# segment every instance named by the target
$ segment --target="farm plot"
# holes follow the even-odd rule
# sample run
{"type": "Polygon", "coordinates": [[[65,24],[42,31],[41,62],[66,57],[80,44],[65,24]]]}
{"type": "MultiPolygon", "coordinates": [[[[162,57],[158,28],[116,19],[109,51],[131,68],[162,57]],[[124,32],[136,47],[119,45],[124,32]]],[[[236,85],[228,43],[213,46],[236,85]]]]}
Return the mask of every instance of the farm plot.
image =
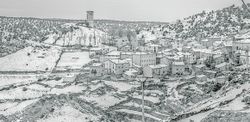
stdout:
{"type": "Polygon", "coordinates": [[[8,55],[4,57],[0,58],[0,66],[1,64],[0,71],[3,72],[26,72],[45,71],[51,71],[54,67],[58,59],[61,52],[59,49],[55,48],[41,48],[31,47],[32,46],[25,48],[15,53],[8,55]]]}
{"type": "Polygon", "coordinates": [[[89,57],[89,56],[88,52],[67,52],[63,53],[60,60],[57,65],[56,69],[59,70],[64,70],[71,69],[73,70],[82,68],[82,67],[87,64],[92,60],[89,57]]]}

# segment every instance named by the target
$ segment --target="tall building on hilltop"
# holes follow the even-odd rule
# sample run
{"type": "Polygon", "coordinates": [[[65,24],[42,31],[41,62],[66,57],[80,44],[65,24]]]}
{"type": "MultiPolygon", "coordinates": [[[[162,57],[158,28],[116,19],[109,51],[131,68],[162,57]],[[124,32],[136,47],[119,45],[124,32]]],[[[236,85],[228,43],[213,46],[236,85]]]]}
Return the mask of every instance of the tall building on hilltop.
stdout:
{"type": "Polygon", "coordinates": [[[89,27],[94,27],[94,11],[87,11],[87,19],[86,23],[88,26],[89,27]]]}

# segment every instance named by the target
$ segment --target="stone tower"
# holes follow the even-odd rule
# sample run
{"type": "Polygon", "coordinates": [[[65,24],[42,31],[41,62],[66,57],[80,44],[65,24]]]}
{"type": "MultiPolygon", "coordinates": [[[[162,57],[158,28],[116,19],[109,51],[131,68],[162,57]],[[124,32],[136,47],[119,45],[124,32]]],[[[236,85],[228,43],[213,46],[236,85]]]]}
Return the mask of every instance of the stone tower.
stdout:
{"type": "Polygon", "coordinates": [[[88,27],[92,27],[90,28],[94,27],[94,11],[87,11],[87,23],[88,27]]]}

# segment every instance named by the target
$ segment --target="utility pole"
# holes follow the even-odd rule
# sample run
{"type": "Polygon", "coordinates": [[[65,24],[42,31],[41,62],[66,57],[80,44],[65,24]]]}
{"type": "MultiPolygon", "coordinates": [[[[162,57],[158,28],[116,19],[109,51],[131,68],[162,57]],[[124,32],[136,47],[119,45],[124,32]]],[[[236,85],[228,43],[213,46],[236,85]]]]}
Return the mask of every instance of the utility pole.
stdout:
{"type": "Polygon", "coordinates": [[[144,95],[145,84],[149,77],[144,77],[146,76],[142,75],[137,79],[141,82],[141,86],[142,98],[142,109],[141,107],[142,111],[142,122],[145,122],[145,109],[144,108],[145,104],[144,100],[145,94],[144,95]]]}
{"type": "Polygon", "coordinates": [[[144,91],[145,81],[147,80],[143,81],[142,81],[141,85],[142,83],[142,122],[145,122],[144,111],[144,91]]]}
{"type": "Polygon", "coordinates": [[[249,49],[247,49],[246,52],[245,56],[246,54],[246,62],[247,68],[247,72],[249,72],[249,49]]]}

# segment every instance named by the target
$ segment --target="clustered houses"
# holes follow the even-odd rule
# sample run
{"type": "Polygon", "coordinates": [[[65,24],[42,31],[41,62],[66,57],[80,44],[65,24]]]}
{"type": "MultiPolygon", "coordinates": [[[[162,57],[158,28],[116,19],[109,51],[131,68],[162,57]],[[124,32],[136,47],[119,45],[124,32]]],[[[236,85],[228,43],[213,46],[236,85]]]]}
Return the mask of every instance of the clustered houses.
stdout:
{"type": "Polygon", "coordinates": [[[139,73],[146,77],[163,78],[169,77],[186,76],[194,76],[199,79],[203,80],[207,78],[212,78],[217,77],[218,73],[225,71],[230,71],[235,69],[244,71],[249,69],[249,57],[250,41],[249,39],[238,36],[234,38],[216,37],[211,37],[199,40],[195,39],[191,39],[185,40],[170,38],[161,37],[157,38],[153,37],[146,40],[143,36],[141,37],[133,38],[123,37],[116,39],[115,46],[117,50],[111,50],[101,54],[99,59],[99,63],[93,64],[90,68],[92,72],[95,76],[101,76],[105,75],[118,76],[131,80],[135,79],[139,73]],[[233,68],[232,66],[237,66],[233,68]]]}

